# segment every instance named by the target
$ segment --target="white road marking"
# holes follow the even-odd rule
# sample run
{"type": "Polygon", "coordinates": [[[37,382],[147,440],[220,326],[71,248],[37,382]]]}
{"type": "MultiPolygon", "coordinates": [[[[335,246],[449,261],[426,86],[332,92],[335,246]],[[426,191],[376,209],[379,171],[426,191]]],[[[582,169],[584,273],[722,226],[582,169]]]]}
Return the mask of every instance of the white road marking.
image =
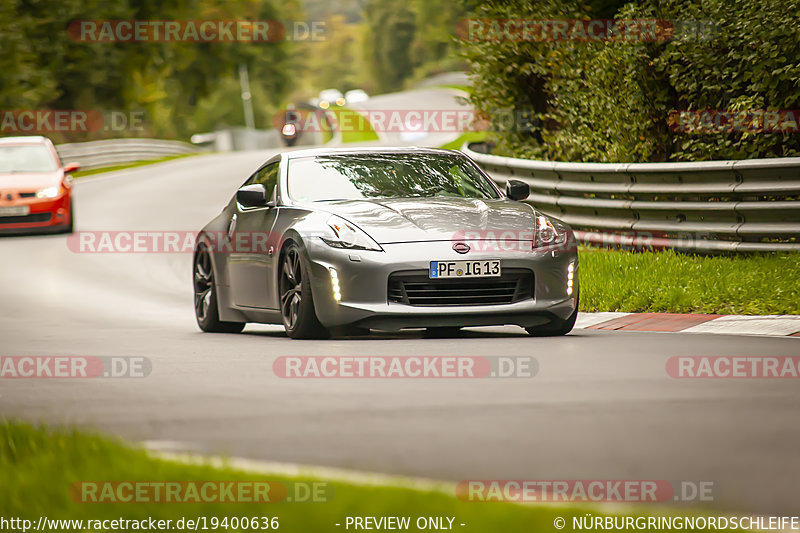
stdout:
{"type": "Polygon", "coordinates": [[[744,316],[731,315],[722,317],[685,329],[682,333],[707,333],[751,335],[788,336],[800,331],[800,316],[786,315],[744,316]]]}
{"type": "Polygon", "coordinates": [[[633,313],[617,312],[609,312],[587,313],[579,312],[576,322],[575,328],[587,328],[592,326],[628,315],[633,313]]]}

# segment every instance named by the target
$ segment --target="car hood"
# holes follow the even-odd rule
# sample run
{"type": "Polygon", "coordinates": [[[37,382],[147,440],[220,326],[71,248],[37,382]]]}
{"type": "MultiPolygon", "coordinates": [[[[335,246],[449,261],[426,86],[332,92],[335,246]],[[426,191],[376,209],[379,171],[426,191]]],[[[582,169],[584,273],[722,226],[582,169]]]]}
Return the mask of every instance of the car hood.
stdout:
{"type": "Polygon", "coordinates": [[[62,179],[62,172],[59,170],[50,172],[0,173],[0,191],[7,189],[33,191],[49,187],[60,184],[62,179]]]}
{"type": "Polygon", "coordinates": [[[533,232],[535,217],[533,209],[526,204],[507,200],[490,200],[436,197],[432,198],[354,200],[327,202],[325,210],[342,217],[357,225],[380,244],[449,240],[456,238],[464,238],[465,232],[487,232],[508,231],[533,232]]]}

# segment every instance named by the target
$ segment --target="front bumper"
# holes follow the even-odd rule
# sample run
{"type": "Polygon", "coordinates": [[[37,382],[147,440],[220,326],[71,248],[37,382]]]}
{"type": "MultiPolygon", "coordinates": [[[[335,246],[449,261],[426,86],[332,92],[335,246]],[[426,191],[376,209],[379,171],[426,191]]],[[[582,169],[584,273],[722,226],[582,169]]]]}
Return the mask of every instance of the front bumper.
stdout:
{"type": "Polygon", "coordinates": [[[451,241],[421,242],[383,245],[384,252],[338,249],[330,247],[316,237],[305,242],[312,272],[312,289],[317,317],[324,326],[331,327],[354,324],[359,326],[390,330],[415,327],[478,326],[512,324],[528,327],[546,324],[555,319],[566,320],[576,310],[579,292],[577,250],[563,247],[543,248],[532,251],[471,252],[462,256],[453,250],[451,241]],[[501,269],[524,268],[533,271],[533,297],[513,303],[490,305],[434,306],[416,306],[388,301],[389,275],[401,271],[427,271],[431,260],[483,260],[500,259],[501,269]],[[330,272],[331,267],[336,270],[340,292],[338,302],[335,297],[330,272]],[[567,295],[568,266],[571,262],[574,266],[572,291],[567,295]]]}
{"type": "Polygon", "coordinates": [[[6,203],[1,205],[15,207],[28,205],[29,211],[28,215],[14,216],[0,216],[0,233],[9,234],[14,234],[58,231],[68,226],[71,219],[71,194],[67,192],[53,199],[41,199],[19,200],[12,203],[6,203]]]}

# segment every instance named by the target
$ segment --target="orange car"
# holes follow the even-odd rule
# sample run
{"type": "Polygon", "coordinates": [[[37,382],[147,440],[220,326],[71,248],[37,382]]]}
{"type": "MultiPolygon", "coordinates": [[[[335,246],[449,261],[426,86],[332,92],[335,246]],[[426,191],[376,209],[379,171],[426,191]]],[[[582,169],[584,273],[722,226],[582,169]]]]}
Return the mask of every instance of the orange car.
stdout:
{"type": "Polygon", "coordinates": [[[0,233],[55,232],[72,233],[74,222],[72,195],[72,179],[69,173],[79,169],[79,163],[69,163],[63,167],[54,146],[49,139],[38,136],[0,138],[0,233]]]}

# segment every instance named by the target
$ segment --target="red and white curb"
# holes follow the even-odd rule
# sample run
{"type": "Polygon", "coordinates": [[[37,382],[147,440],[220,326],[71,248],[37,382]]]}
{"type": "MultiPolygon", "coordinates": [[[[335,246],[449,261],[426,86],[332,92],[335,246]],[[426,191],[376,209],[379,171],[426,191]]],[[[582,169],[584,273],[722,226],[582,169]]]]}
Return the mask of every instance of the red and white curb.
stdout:
{"type": "Polygon", "coordinates": [[[800,315],[774,315],[752,316],[704,314],[642,313],[602,312],[598,313],[579,313],[575,327],[585,329],[633,331],[644,331],[749,335],[784,336],[800,337],[800,315]]]}

